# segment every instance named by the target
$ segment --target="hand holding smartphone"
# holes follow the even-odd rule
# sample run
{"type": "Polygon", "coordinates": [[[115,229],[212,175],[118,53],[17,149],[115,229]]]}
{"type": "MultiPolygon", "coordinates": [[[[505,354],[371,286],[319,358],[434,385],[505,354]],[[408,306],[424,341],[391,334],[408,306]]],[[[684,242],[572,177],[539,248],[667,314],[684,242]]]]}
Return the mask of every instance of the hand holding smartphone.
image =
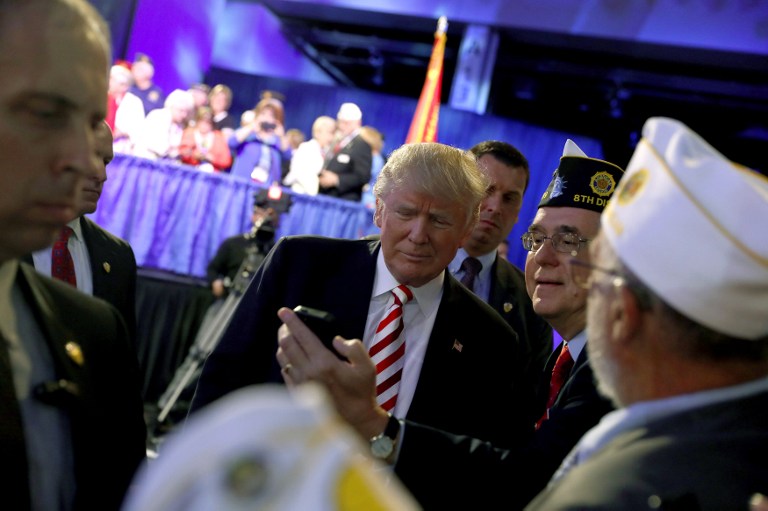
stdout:
{"type": "Polygon", "coordinates": [[[339,354],[333,346],[332,342],[334,338],[339,332],[338,326],[335,318],[331,313],[310,307],[299,305],[293,309],[294,311],[309,329],[320,339],[324,346],[333,352],[341,360],[348,360],[343,355],[339,354]]]}

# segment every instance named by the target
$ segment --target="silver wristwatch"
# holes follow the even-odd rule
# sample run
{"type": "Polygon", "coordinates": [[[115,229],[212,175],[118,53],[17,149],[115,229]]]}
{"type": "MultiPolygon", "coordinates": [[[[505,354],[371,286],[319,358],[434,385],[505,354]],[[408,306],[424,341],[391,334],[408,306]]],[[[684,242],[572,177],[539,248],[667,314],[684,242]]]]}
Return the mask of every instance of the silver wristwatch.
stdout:
{"type": "Polygon", "coordinates": [[[394,453],[395,443],[400,427],[400,421],[391,414],[389,414],[389,418],[384,432],[370,439],[371,454],[377,459],[386,460],[394,453]]]}

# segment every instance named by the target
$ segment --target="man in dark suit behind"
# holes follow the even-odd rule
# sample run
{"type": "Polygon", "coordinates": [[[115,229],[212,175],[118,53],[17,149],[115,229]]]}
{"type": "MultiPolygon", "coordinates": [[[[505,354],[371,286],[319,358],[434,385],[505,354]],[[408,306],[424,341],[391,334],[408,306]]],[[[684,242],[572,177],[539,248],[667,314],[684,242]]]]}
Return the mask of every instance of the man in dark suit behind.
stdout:
{"type": "Polygon", "coordinates": [[[145,457],[146,444],[138,365],[122,318],[112,306],[43,276],[17,258],[50,244],[65,223],[76,215],[83,176],[96,171],[95,128],[105,115],[108,66],[111,56],[107,25],[90,4],[83,0],[0,0],[0,151],[0,290],[0,463],[3,476],[3,506],[9,509],[118,509],[136,468],[145,457]]]}
{"type": "MultiPolygon", "coordinates": [[[[78,289],[84,292],[105,300],[115,306],[125,321],[132,342],[136,344],[136,320],[135,303],[137,270],[134,253],[126,241],[110,233],[91,220],[85,215],[96,211],[103,186],[107,178],[106,167],[114,157],[112,132],[105,121],[97,127],[96,152],[100,163],[96,168],[97,172],[86,176],[81,192],[77,218],[67,224],[74,232],[67,245],[72,246],[79,242],[84,250],[71,249],[75,265],[78,289]]],[[[47,276],[51,276],[51,247],[33,253],[32,259],[37,270],[47,276]]]]}
{"type": "Polygon", "coordinates": [[[353,103],[343,103],[337,115],[337,138],[329,151],[322,171],[319,176],[319,193],[330,196],[353,201],[361,201],[363,187],[370,181],[373,155],[371,147],[359,133],[362,126],[362,113],[359,107],[353,103]]]}
{"type": "Polygon", "coordinates": [[[462,265],[467,257],[476,258],[482,268],[474,279],[471,290],[495,309],[516,332],[528,353],[527,358],[529,362],[527,372],[532,389],[535,389],[545,364],[553,349],[552,340],[552,328],[546,321],[534,312],[531,300],[527,293],[523,271],[498,254],[497,249],[502,240],[506,240],[517,221],[529,180],[529,167],[527,159],[518,149],[509,143],[498,141],[484,141],[473,146],[470,150],[478,159],[479,165],[485,170],[490,182],[486,195],[481,203],[478,221],[470,235],[459,250],[447,269],[456,277],[462,280],[466,273],[462,265]]]}
{"type": "Polygon", "coordinates": [[[522,429],[519,380],[524,363],[519,343],[512,329],[487,305],[461,285],[444,269],[473,227],[487,183],[474,158],[463,151],[440,144],[410,144],[395,151],[383,169],[376,186],[378,204],[375,219],[381,230],[381,240],[346,240],[304,236],[281,238],[256,274],[221,341],[206,360],[192,405],[192,413],[227,393],[250,384],[283,380],[275,358],[279,308],[302,305],[326,310],[335,316],[338,335],[362,339],[370,347],[377,327],[394,301],[391,289],[404,284],[415,298],[403,306],[405,343],[404,360],[393,416],[410,418],[445,429],[503,441],[511,431],[522,429]]]}

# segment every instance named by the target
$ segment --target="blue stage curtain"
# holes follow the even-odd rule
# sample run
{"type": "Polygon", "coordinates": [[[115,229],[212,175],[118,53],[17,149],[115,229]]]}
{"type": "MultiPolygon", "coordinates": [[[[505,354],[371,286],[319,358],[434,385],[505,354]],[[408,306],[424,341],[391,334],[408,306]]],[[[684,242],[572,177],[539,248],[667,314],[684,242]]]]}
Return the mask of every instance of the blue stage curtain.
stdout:
{"type": "MultiPolygon", "coordinates": [[[[256,183],[226,174],[209,174],[187,166],[165,161],[154,161],[118,154],[108,168],[108,176],[97,211],[89,216],[98,224],[131,244],[140,267],[157,269],[183,275],[204,277],[206,267],[224,238],[250,230],[254,191],[261,189],[256,183]]],[[[373,231],[372,212],[359,203],[326,197],[313,197],[296,194],[287,189],[282,190],[294,199],[291,211],[283,216],[276,235],[309,234],[354,239],[373,231]]]]}
{"type": "MultiPolygon", "coordinates": [[[[403,144],[417,103],[416,99],[387,95],[365,90],[304,83],[285,79],[246,74],[213,67],[206,75],[207,84],[225,83],[235,91],[231,113],[239,117],[243,110],[253,108],[262,90],[276,90],[286,95],[285,108],[286,128],[297,128],[309,134],[314,120],[319,115],[335,116],[340,104],[346,101],[356,102],[363,110],[363,124],[371,124],[385,135],[385,155],[403,144]]],[[[590,157],[603,158],[602,144],[596,139],[576,134],[557,131],[511,119],[457,110],[441,104],[438,127],[438,140],[442,143],[465,149],[485,140],[498,140],[510,143],[519,149],[529,161],[531,176],[518,221],[508,238],[510,243],[509,260],[520,268],[524,267],[526,255],[519,239],[535,215],[540,198],[546,189],[559,162],[566,141],[569,137],[590,157]]]]}

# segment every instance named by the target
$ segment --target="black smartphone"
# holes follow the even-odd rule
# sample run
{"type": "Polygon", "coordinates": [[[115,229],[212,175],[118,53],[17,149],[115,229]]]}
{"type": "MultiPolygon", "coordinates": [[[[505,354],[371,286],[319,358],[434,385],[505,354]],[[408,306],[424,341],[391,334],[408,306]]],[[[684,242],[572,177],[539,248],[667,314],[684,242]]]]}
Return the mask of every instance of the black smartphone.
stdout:
{"type": "Polygon", "coordinates": [[[339,334],[339,331],[336,319],[331,313],[310,307],[298,305],[293,310],[310,330],[322,341],[323,345],[334,353],[340,360],[347,360],[345,356],[340,355],[335,349],[332,342],[334,337],[339,334]]]}

